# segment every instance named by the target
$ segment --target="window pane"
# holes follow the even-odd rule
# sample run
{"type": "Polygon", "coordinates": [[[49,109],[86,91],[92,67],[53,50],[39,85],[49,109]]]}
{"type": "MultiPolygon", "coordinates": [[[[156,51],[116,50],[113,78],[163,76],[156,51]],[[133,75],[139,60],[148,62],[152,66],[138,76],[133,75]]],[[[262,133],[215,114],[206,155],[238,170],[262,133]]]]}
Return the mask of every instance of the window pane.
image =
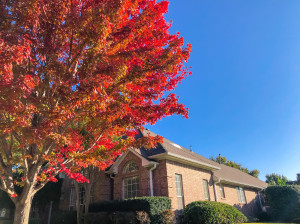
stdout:
{"type": "Polygon", "coordinates": [[[177,195],[178,209],[183,209],[184,207],[184,200],[182,186],[182,176],[178,174],[175,174],[176,188],[177,195]]]}
{"type": "Polygon", "coordinates": [[[72,210],[74,208],[75,204],[75,189],[72,187],[70,190],[69,206],[69,210],[72,210]]]}
{"type": "Polygon", "coordinates": [[[183,207],[183,197],[178,197],[177,199],[178,205],[178,209],[183,209],[184,205],[183,207]]]}
{"type": "Polygon", "coordinates": [[[236,187],[237,194],[239,203],[241,203],[241,200],[239,187],[236,187]]]}
{"type": "Polygon", "coordinates": [[[135,162],[131,161],[132,162],[128,162],[125,166],[123,170],[123,174],[124,172],[125,174],[138,171],[138,166],[135,162]]]}
{"type": "Polygon", "coordinates": [[[244,189],[240,187],[241,201],[242,203],[246,203],[246,199],[244,190],[242,190],[244,189]]]}
{"type": "Polygon", "coordinates": [[[244,191],[242,187],[236,187],[237,192],[238,196],[239,203],[246,203],[246,199],[244,191]]]}
{"type": "Polygon", "coordinates": [[[209,191],[208,181],[207,180],[203,180],[203,184],[204,192],[205,200],[210,200],[209,191]]]}
{"type": "Polygon", "coordinates": [[[221,185],[219,185],[221,198],[225,198],[225,196],[224,187],[221,185]]]}
{"type": "Polygon", "coordinates": [[[124,179],[124,189],[123,187],[124,193],[124,198],[130,198],[137,197],[139,192],[139,177],[135,177],[137,176],[133,177],[129,177],[124,179]]]}

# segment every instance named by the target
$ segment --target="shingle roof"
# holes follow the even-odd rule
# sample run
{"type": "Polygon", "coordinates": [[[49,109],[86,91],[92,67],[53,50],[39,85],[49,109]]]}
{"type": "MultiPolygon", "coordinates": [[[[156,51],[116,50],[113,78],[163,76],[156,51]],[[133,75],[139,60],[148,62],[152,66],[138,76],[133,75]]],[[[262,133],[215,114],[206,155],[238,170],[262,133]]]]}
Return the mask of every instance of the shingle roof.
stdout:
{"type": "MultiPolygon", "coordinates": [[[[204,157],[181,146],[180,146],[173,142],[163,137],[163,143],[158,143],[156,148],[149,149],[142,148],[138,149],[138,153],[140,153],[144,157],[148,159],[153,156],[165,153],[169,153],[188,159],[199,162],[203,164],[207,164],[209,166],[218,168],[218,170],[213,171],[215,177],[224,181],[231,182],[243,185],[262,188],[266,188],[267,184],[259,179],[254,177],[239,170],[222,164],[217,163],[204,157]]],[[[158,135],[148,130],[140,131],[140,136],[146,136],[148,135],[153,136],[158,135]]]]}
{"type": "MultiPolygon", "coordinates": [[[[213,166],[217,166],[217,168],[219,164],[202,156],[187,149],[165,138],[163,138],[163,143],[158,143],[156,148],[153,149],[153,148],[149,150],[144,148],[139,149],[142,156],[144,156],[148,159],[150,155],[151,156],[167,152],[175,154],[179,156],[182,156],[189,159],[194,160],[212,165],[213,166]]],[[[156,136],[158,135],[148,130],[143,130],[143,133],[139,133],[145,136],[149,134],[151,136],[156,136]]]]}
{"type": "Polygon", "coordinates": [[[269,185],[268,184],[254,177],[235,168],[234,168],[221,164],[218,165],[222,168],[220,170],[214,171],[214,176],[224,181],[228,181],[255,187],[265,188],[269,185]]]}

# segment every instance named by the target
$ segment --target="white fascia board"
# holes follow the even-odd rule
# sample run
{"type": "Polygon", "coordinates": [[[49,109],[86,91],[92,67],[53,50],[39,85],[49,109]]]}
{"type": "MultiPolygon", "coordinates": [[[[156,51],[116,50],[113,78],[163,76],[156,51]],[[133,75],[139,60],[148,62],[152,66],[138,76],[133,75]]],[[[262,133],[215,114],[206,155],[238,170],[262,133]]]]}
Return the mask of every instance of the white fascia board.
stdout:
{"type": "Polygon", "coordinates": [[[207,170],[211,170],[212,171],[221,169],[222,168],[211,165],[207,163],[205,163],[195,160],[180,156],[179,155],[167,152],[165,153],[155,155],[148,157],[151,159],[159,159],[157,160],[167,159],[173,161],[179,162],[181,163],[190,165],[196,167],[202,168],[207,170]]]}
{"type": "Polygon", "coordinates": [[[264,187],[260,186],[253,185],[249,184],[236,181],[229,180],[227,179],[219,178],[221,184],[222,183],[228,184],[230,185],[241,186],[253,188],[260,189],[265,189],[264,187]]]}

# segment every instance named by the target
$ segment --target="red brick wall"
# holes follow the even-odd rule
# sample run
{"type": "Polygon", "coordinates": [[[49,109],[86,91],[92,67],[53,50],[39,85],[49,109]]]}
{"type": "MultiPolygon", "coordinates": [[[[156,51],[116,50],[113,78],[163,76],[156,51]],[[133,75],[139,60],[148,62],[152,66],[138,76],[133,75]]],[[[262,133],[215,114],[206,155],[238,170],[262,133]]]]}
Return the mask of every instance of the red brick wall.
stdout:
{"type": "MultiPolygon", "coordinates": [[[[209,192],[211,201],[215,201],[215,196],[212,176],[210,171],[205,170],[187,165],[182,164],[172,161],[166,161],[167,178],[168,194],[172,201],[172,209],[175,210],[178,208],[177,201],[177,196],[175,178],[175,174],[180,174],[182,175],[184,202],[185,206],[191,202],[201,200],[205,200],[204,196],[203,179],[206,179],[209,183],[209,192]]],[[[216,185],[216,189],[218,201],[232,205],[242,211],[245,215],[256,216],[259,208],[259,202],[257,194],[257,190],[243,188],[245,193],[247,204],[240,204],[238,200],[238,194],[237,196],[236,186],[223,185],[225,193],[225,198],[221,198],[219,187],[220,186],[216,185]]]]}
{"type": "Polygon", "coordinates": [[[71,191],[72,183],[71,185],[71,181],[67,176],[63,181],[61,191],[61,196],[59,205],[59,209],[62,210],[69,210],[70,195],[71,191]]]}
{"type": "Polygon", "coordinates": [[[175,210],[178,208],[177,203],[177,196],[175,178],[175,174],[181,174],[182,176],[183,187],[184,203],[186,205],[194,201],[203,200],[205,199],[204,196],[203,179],[207,180],[209,184],[209,188],[210,200],[213,201],[215,200],[214,193],[212,178],[210,171],[208,171],[190,166],[167,160],[166,164],[167,170],[168,194],[172,201],[172,209],[175,210]]]}
{"type": "Polygon", "coordinates": [[[104,174],[106,173],[103,171],[102,171],[98,173],[94,186],[93,190],[94,192],[93,202],[98,202],[104,200],[110,200],[112,199],[111,184],[111,180],[108,174],[104,174]]]}
{"type": "Polygon", "coordinates": [[[246,199],[246,204],[239,203],[238,196],[236,188],[236,186],[226,185],[223,184],[223,186],[225,194],[225,198],[221,198],[220,190],[219,189],[219,185],[216,185],[217,189],[218,201],[224,203],[226,203],[233,206],[237,208],[245,214],[248,215],[252,216],[256,216],[259,208],[259,199],[257,194],[257,190],[252,189],[248,189],[243,187],[245,193],[246,199]]]}
{"type": "Polygon", "coordinates": [[[166,160],[162,160],[158,162],[160,163],[159,164],[155,170],[153,170],[153,180],[154,196],[168,196],[168,184],[167,180],[168,178],[166,166],[166,160]]]}
{"type": "MultiPolygon", "coordinates": [[[[171,198],[172,202],[172,209],[175,210],[178,208],[177,201],[177,194],[176,189],[175,174],[181,174],[182,176],[184,201],[184,206],[194,201],[205,200],[204,196],[203,179],[207,180],[209,184],[210,201],[215,201],[214,188],[211,172],[203,169],[167,160],[161,160],[155,170],[153,170],[153,190],[155,196],[167,196],[171,198]]],[[[118,167],[118,172],[112,181],[108,175],[103,172],[99,173],[94,189],[94,201],[110,200],[113,195],[113,199],[123,199],[123,182],[124,178],[132,176],[139,176],[139,196],[150,196],[150,172],[148,168],[142,166],[142,159],[130,151],[118,167]],[[126,174],[123,173],[124,166],[131,161],[135,161],[140,170],[134,173],[126,174]]],[[[227,185],[223,185],[225,193],[225,198],[221,198],[219,187],[217,184],[216,189],[218,201],[232,205],[248,215],[255,216],[259,208],[257,192],[254,190],[244,188],[247,204],[239,204],[238,197],[235,186],[227,185]]],[[[68,210],[69,206],[71,182],[68,178],[66,178],[62,187],[63,196],[60,205],[60,209],[68,210]]]]}
{"type": "Polygon", "coordinates": [[[121,163],[120,163],[118,168],[118,172],[115,176],[114,181],[114,199],[116,200],[123,199],[123,182],[124,178],[132,176],[139,176],[139,196],[148,196],[150,195],[149,174],[149,169],[146,168],[142,166],[142,159],[137,156],[131,152],[130,151],[121,163]],[[139,168],[139,171],[133,173],[125,174],[123,172],[124,166],[131,161],[135,161],[139,168]]]}
{"type": "MultiPolygon", "coordinates": [[[[94,194],[93,201],[95,202],[105,200],[110,200],[111,198],[111,185],[109,176],[103,171],[97,172],[97,173],[95,177],[95,183],[93,187],[94,194]]],[[[72,180],[67,177],[66,177],[63,182],[61,192],[62,193],[61,198],[59,205],[59,209],[64,210],[69,210],[69,206],[71,190],[75,186],[72,184],[72,180]]],[[[74,188],[74,195],[75,194],[76,196],[75,190],[74,188]]]]}

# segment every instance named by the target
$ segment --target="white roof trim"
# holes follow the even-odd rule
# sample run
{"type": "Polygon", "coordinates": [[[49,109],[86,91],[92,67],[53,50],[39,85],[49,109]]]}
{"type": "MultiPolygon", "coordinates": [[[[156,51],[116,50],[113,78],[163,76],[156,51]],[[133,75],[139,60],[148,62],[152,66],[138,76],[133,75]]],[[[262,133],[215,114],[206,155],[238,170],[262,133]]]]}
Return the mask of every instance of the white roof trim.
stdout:
{"type": "Polygon", "coordinates": [[[175,161],[193,166],[198,167],[209,170],[218,170],[222,168],[215,166],[214,166],[210,164],[187,158],[182,156],[180,156],[176,154],[168,152],[164,152],[166,153],[156,154],[158,155],[149,156],[149,158],[153,159],[157,159],[159,160],[164,159],[168,159],[174,161],[175,161]]]}
{"type": "Polygon", "coordinates": [[[230,179],[219,178],[215,176],[214,177],[214,181],[217,182],[230,184],[234,184],[236,186],[244,186],[254,188],[261,189],[265,189],[265,187],[254,185],[249,184],[241,182],[229,180],[230,179]]]}
{"type": "Polygon", "coordinates": [[[142,166],[148,166],[151,162],[146,159],[137,152],[136,151],[135,149],[131,148],[127,150],[127,152],[122,154],[109,169],[109,170],[106,171],[106,173],[118,173],[118,168],[121,163],[126,157],[130,152],[137,156],[138,157],[142,160],[142,166]]]}

